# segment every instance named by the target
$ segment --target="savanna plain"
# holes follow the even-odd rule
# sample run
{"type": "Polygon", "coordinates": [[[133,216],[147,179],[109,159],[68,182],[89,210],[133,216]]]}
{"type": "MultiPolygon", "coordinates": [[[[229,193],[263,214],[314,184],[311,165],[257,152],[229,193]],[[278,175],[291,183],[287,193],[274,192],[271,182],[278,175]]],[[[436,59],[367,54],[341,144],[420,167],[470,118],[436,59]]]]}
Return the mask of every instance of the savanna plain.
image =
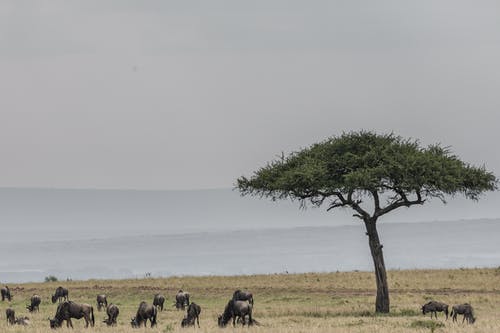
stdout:
{"type": "Polygon", "coordinates": [[[51,332],[48,319],[54,316],[57,304],[51,304],[50,296],[59,285],[68,288],[71,301],[93,304],[96,324],[93,328],[84,329],[84,320],[73,320],[74,329],[60,328],[58,332],[210,332],[310,332],[314,333],[329,332],[500,332],[500,268],[494,269],[421,270],[388,271],[391,296],[391,310],[389,314],[379,315],[374,313],[375,284],[373,272],[352,272],[230,276],[151,278],[123,280],[99,280],[9,284],[13,297],[10,304],[5,301],[0,304],[1,311],[0,332],[23,332],[46,333],[51,332]],[[232,326],[222,329],[217,326],[217,315],[221,313],[235,288],[253,292],[255,301],[253,316],[260,324],[250,327],[232,326]],[[461,324],[462,317],[455,323],[439,312],[437,320],[421,313],[420,306],[430,300],[439,300],[450,305],[467,302],[472,304],[477,321],[473,325],[461,324]],[[161,293],[166,296],[166,310],[158,313],[158,327],[134,329],[130,325],[130,319],[134,316],[140,301],[144,300],[151,304],[155,293],[161,293]],[[202,307],[200,322],[201,327],[181,328],[180,323],[185,313],[173,307],[175,294],[180,289],[191,292],[191,300],[202,307]],[[102,321],[106,318],[105,311],[97,312],[96,294],[106,293],[108,301],[118,305],[120,309],[117,326],[109,328],[102,321]],[[16,312],[16,316],[30,316],[30,325],[26,327],[6,325],[5,311],[10,305],[16,312]],[[43,297],[39,313],[28,313],[26,306],[34,292],[43,297]]]}

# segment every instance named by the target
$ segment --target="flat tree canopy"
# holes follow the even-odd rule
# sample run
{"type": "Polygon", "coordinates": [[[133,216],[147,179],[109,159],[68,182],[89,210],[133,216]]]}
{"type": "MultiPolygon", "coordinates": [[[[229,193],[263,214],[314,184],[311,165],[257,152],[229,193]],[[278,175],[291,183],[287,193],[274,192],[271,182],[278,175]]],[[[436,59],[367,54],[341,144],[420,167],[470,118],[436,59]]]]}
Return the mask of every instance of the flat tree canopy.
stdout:
{"type": "Polygon", "coordinates": [[[256,195],[269,198],[273,200],[284,199],[298,200],[304,205],[308,203],[317,206],[326,205],[328,210],[340,207],[349,207],[354,210],[355,216],[363,221],[366,227],[370,248],[374,262],[377,285],[376,312],[389,312],[389,298],[382,249],[376,228],[378,218],[400,207],[406,207],[423,204],[430,199],[437,198],[444,202],[449,197],[461,194],[472,200],[478,200],[480,195],[486,191],[493,191],[497,189],[498,181],[493,173],[487,171],[484,166],[476,167],[462,161],[447,148],[437,144],[426,147],[422,147],[417,140],[408,139],[392,134],[377,134],[372,132],[363,131],[349,133],[333,137],[287,156],[283,155],[276,160],[259,169],[249,178],[243,176],[237,180],[237,187],[243,195],[256,195]],[[368,204],[362,200],[369,200],[368,204]]]}

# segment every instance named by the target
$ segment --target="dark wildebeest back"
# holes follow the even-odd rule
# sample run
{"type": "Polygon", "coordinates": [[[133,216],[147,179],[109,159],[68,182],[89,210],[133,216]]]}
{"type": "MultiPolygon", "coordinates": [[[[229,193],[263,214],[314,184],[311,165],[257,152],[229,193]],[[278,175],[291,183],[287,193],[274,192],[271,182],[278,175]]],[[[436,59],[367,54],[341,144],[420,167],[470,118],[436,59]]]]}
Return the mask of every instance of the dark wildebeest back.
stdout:
{"type": "Polygon", "coordinates": [[[26,306],[26,310],[27,308],[29,312],[39,311],[39,306],[41,303],[41,298],[39,295],[35,294],[31,297],[30,302],[30,304],[26,306]]]}
{"type": "Polygon", "coordinates": [[[101,311],[102,308],[107,308],[108,304],[106,295],[104,294],[99,294],[101,295],[97,295],[96,299],[97,303],[97,307],[98,311],[101,311]]]}
{"type": "Polygon", "coordinates": [[[236,301],[231,299],[226,306],[224,310],[223,314],[218,317],[218,325],[221,327],[225,327],[231,318],[233,319],[233,326],[235,326],[237,318],[241,319],[243,326],[246,322],[245,318],[248,314],[248,325],[253,325],[252,312],[252,308],[253,308],[251,304],[244,301],[236,301]]]}
{"type": "Polygon", "coordinates": [[[240,300],[241,301],[248,301],[253,307],[254,302],[253,299],[253,295],[251,292],[243,291],[238,289],[233,293],[233,297],[232,299],[236,301],[240,300]]]}
{"type": "Polygon", "coordinates": [[[185,308],[185,306],[189,306],[190,302],[189,303],[190,294],[187,292],[182,291],[184,290],[179,290],[179,291],[176,295],[176,303],[175,305],[177,309],[181,309],[184,310],[185,308]]]}
{"type": "Polygon", "coordinates": [[[54,294],[51,299],[52,301],[52,303],[56,303],[58,300],[60,304],[62,300],[63,301],[69,301],[69,294],[68,289],[59,286],[56,290],[54,294]]]}
{"type": "Polygon", "coordinates": [[[462,324],[466,319],[469,324],[473,324],[476,320],[473,314],[473,309],[471,305],[467,303],[463,303],[465,304],[454,305],[452,308],[451,315],[454,322],[457,321],[457,315],[462,313],[463,317],[462,324]]]}
{"type": "Polygon", "coordinates": [[[6,319],[8,324],[13,325],[15,324],[15,310],[14,310],[11,308],[7,308],[6,311],[6,319]]]}
{"type": "Polygon", "coordinates": [[[157,294],[154,296],[153,305],[154,306],[160,309],[160,311],[163,311],[164,306],[165,298],[164,296],[160,294],[157,294]]]}
{"type": "Polygon", "coordinates": [[[186,317],[181,321],[181,327],[193,326],[195,323],[195,319],[199,328],[200,327],[199,322],[199,316],[201,312],[201,307],[195,303],[191,303],[188,308],[186,317]]]}
{"type": "Polygon", "coordinates": [[[433,313],[434,315],[437,320],[437,312],[444,312],[446,316],[446,319],[448,319],[448,305],[444,303],[435,301],[430,301],[422,306],[422,312],[425,316],[425,314],[430,312],[431,314],[431,320],[432,318],[433,313]]]}
{"type": "Polygon", "coordinates": [[[2,302],[3,301],[6,299],[9,301],[11,301],[12,297],[10,290],[8,286],[4,286],[0,291],[1,295],[2,302]]]}
{"type": "Polygon", "coordinates": [[[147,321],[149,318],[152,327],[156,326],[157,322],[156,323],[157,315],[157,311],[155,306],[149,305],[144,301],[143,300],[140,304],[136,314],[136,317],[132,318],[131,322],[131,326],[135,328],[139,328],[142,324],[146,327],[147,321]]]}
{"type": "Polygon", "coordinates": [[[117,324],[117,318],[119,314],[119,307],[111,303],[107,306],[106,311],[108,318],[102,322],[106,323],[109,326],[116,326],[117,324]]]}
{"type": "Polygon", "coordinates": [[[55,315],[53,319],[49,319],[51,328],[57,328],[62,326],[62,323],[65,319],[68,327],[74,328],[71,319],[73,318],[78,320],[79,319],[84,318],[86,323],[86,328],[88,327],[90,322],[92,328],[95,324],[95,320],[92,306],[88,304],[80,304],[70,301],[66,301],[58,305],[55,315]]]}

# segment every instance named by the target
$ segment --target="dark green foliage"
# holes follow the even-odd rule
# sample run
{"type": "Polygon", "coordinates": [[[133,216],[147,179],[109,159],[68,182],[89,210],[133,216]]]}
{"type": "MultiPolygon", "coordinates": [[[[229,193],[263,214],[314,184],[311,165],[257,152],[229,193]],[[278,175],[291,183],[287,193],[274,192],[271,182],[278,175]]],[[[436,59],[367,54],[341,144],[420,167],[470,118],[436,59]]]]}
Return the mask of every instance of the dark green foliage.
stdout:
{"type": "Polygon", "coordinates": [[[483,167],[472,166],[462,161],[447,148],[436,145],[421,147],[416,140],[404,139],[393,134],[381,135],[363,131],[349,133],[326,140],[272,162],[255,172],[251,178],[242,177],[238,179],[237,186],[243,195],[251,194],[268,197],[274,200],[287,198],[300,200],[304,204],[308,202],[319,207],[328,199],[329,209],[338,207],[349,206],[357,211],[360,218],[370,217],[366,211],[361,209],[361,198],[367,195],[373,198],[375,209],[373,216],[376,218],[398,207],[424,203],[426,199],[438,198],[444,201],[446,196],[461,194],[470,199],[477,200],[482,192],[496,190],[498,181],[494,175],[483,167]],[[381,197],[385,199],[386,205],[381,202],[381,197]]]}
{"type": "Polygon", "coordinates": [[[57,277],[53,275],[50,275],[45,277],[45,282],[54,282],[58,281],[57,277]]]}

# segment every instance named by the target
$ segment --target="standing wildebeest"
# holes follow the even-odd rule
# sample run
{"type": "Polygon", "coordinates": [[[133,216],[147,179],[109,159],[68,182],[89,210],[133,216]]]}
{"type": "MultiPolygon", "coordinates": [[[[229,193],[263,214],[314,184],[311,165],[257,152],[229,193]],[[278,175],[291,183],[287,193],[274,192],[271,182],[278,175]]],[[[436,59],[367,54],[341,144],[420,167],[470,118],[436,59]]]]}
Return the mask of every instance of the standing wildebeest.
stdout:
{"type": "Polygon", "coordinates": [[[13,325],[15,324],[15,311],[11,308],[7,308],[6,311],[6,315],[7,323],[13,325]]]}
{"type": "Polygon", "coordinates": [[[52,303],[56,303],[59,299],[59,303],[64,300],[65,301],[69,301],[69,294],[67,289],[60,286],[55,290],[55,294],[53,295],[52,296],[51,301],[52,299],[52,303]]]}
{"type": "Polygon", "coordinates": [[[143,323],[145,328],[146,326],[148,318],[149,319],[151,323],[151,327],[157,326],[156,325],[157,311],[155,306],[149,305],[144,301],[143,300],[140,304],[135,317],[131,319],[131,323],[132,327],[137,328],[139,328],[143,323]]]}
{"type": "Polygon", "coordinates": [[[106,295],[104,294],[99,294],[101,295],[97,295],[97,307],[98,311],[101,311],[102,308],[107,308],[108,304],[106,295]]]}
{"type": "Polygon", "coordinates": [[[458,313],[463,315],[463,319],[462,324],[466,319],[469,324],[470,324],[474,323],[476,319],[473,315],[473,309],[471,305],[467,303],[466,303],[458,305],[454,305],[452,308],[451,315],[453,319],[453,322],[457,321],[457,317],[458,313]]]}
{"type": "Polygon", "coordinates": [[[34,312],[35,310],[39,312],[39,306],[41,302],[41,298],[39,295],[35,294],[31,297],[31,304],[27,305],[26,308],[27,310],[28,308],[29,312],[34,312]]]}
{"type": "Polygon", "coordinates": [[[425,316],[425,314],[430,312],[431,314],[431,320],[432,318],[433,313],[434,315],[437,320],[437,312],[444,312],[446,316],[446,319],[448,319],[448,306],[447,304],[435,301],[430,301],[422,306],[422,312],[425,316]]]}
{"type": "Polygon", "coordinates": [[[51,328],[57,328],[62,326],[62,322],[66,319],[67,327],[73,328],[73,325],[70,318],[79,319],[84,318],[86,323],[85,327],[87,328],[90,322],[92,328],[95,324],[95,320],[92,306],[88,304],[81,304],[75,303],[71,301],[66,301],[58,305],[55,315],[53,319],[49,319],[51,328]]]}
{"type": "Polygon", "coordinates": [[[107,306],[106,310],[108,317],[109,318],[103,321],[103,322],[107,324],[109,326],[116,326],[117,324],[117,318],[119,314],[119,308],[115,305],[111,303],[107,306]]]}
{"type": "Polygon", "coordinates": [[[11,301],[12,298],[9,287],[7,285],[0,290],[2,302],[3,301],[6,299],[9,301],[11,301]]]}
{"type": "Polygon", "coordinates": [[[235,325],[237,318],[241,319],[242,324],[245,325],[246,321],[245,318],[248,314],[248,325],[253,324],[252,315],[252,308],[253,308],[251,304],[244,301],[236,301],[231,299],[228,303],[224,310],[223,314],[218,317],[218,323],[219,327],[225,327],[231,318],[233,319],[233,328],[235,325]]]}
{"type": "Polygon", "coordinates": [[[189,306],[190,302],[189,303],[190,294],[187,292],[182,291],[184,290],[179,290],[179,291],[176,295],[176,303],[175,305],[177,309],[181,309],[184,310],[185,308],[185,306],[189,306]]]}
{"type": "Polygon", "coordinates": [[[160,309],[160,311],[164,311],[163,310],[165,299],[165,297],[164,296],[160,294],[157,294],[154,296],[153,305],[154,306],[160,309]]]}
{"type": "Polygon", "coordinates": [[[200,327],[199,322],[199,316],[201,312],[201,307],[195,303],[191,303],[188,308],[186,317],[182,320],[181,325],[181,327],[194,326],[195,322],[195,318],[198,325],[198,327],[200,327]]]}
{"type": "Polygon", "coordinates": [[[232,299],[236,301],[240,300],[241,301],[248,301],[253,307],[254,302],[252,293],[244,291],[242,291],[238,289],[233,293],[233,297],[232,299]]]}

